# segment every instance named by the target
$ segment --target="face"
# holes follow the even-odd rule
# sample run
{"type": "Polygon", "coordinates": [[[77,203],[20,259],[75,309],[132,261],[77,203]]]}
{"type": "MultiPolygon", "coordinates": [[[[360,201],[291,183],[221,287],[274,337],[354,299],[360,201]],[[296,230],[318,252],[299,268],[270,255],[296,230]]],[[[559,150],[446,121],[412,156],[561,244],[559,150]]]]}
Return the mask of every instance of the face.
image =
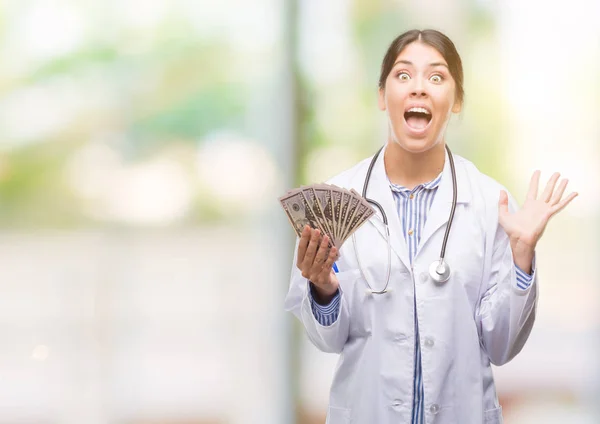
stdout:
{"type": "Polygon", "coordinates": [[[455,95],[455,83],[449,71],[447,63],[441,54],[434,48],[426,44],[417,41],[406,46],[396,59],[395,63],[385,82],[385,89],[379,89],[379,108],[387,113],[389,124],[389,135],[390,141],[397,143],[404,149],[413,153],[419,153],[424,152],[443,142],[446,128],[451,114],[460,112],[461,106],[455,95]]]}

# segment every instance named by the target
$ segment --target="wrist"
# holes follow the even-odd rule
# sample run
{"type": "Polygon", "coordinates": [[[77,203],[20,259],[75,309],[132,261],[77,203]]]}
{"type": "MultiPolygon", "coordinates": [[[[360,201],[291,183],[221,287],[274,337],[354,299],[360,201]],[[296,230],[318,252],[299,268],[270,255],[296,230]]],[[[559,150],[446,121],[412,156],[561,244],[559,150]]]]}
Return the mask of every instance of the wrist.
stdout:
{"type": "Polygon", "coordinates": [[[535,247],[525,243],[518,241],[513,242],[511,239],[511,248],[515,264],[523,271],[530,275],[533,260],[535,253],[535,247]]]}
{"type": "Polygon", "coordinates": [[[338,292],[338,287],[333,284],[328,284],[324,286],[315,284],[309,280],[312,295],[314,299],[318,304],[325,305],[329,304],[333,299],[338,292]]]}
{"type": "Polygon", "coordinates": [[[529,255],[533,256],[535,249],[535,245],[532,243],[525,242],[521,239],[511,239],[510,242],[511,249],[513,252],[513,254],[525,255],[529,255]]]}

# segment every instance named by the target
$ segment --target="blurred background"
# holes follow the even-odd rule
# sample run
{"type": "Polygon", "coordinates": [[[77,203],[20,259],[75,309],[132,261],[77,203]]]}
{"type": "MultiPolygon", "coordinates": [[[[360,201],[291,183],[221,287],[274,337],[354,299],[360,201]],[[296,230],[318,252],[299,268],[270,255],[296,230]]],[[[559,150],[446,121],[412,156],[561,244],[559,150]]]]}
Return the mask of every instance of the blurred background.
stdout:
{"type": "Polygon", "coordinates": [[[532,172],[541,168],[543,180],[559,169],[581,195],[562,213],[554,218],[537,251],[541,294],[536,325],[521,355],[495,372],[506,423],[599,423],[600,288],[593,267],[600,252],[597,236],[600,207],[600,3],[593,0],[558,2],[472,0],[418,1],[366,0],[103,0],[5,0],[0,9],[0,423],[57,424],[151,423],[174,424],[323,424],[336,355],[322,354],[308,342],[296,319],[282,310],[292,263],[293,233],[276,199],[288,189],[303,184],[323,181],[373,153],[385,141],[385,122],[376,102],[378,71],[391,39],[411,28],[437,28],[456,43],[465,68],[466,103],[463,112],[451,121],[447,140],[455,152],[472,160],[522,201],[532,172]]]}

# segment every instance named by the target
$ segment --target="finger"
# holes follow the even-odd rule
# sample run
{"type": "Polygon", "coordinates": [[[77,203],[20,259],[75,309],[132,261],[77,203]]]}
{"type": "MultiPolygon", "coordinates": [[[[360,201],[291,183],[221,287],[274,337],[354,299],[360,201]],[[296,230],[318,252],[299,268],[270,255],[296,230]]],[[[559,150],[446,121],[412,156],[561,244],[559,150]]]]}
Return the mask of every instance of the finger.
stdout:
{"type": "Polygon", "coordinates": [[[508,205],[508,195],[505,190],[501,190],[500,193],[499,201],[498,205],[499,209],[499,219],[502,220],[505,216],[509,214],[508,205]]]}
{"type": "Polygon", "coordinates": [[[320,231],[317,229],[311,229],[311,234],[307,249],[304,258],[302,266],[305,269],[310,269],[312,266],[319,242],[320,235],[320,231]]]}
{"type": "Polygon", "coordinates": [[[537,169],[533,174],[531,178],[528,192],[526,198],[529,199],[535,200],[537,198],[539,182],[541,172],[537,169]]]}
{"type": "Polygon", "coordinates": [[[557,190],[552,197],[550,204],[553,206],[560,202],[568,183],[568,179],[563,179],[559,185],[557,190]]]}
{"type": "Polygon", "coordinates": [[[323,283],[329,282],[329,278],[333,264],[338,258],[338,252],[336,248],[332,247],[320,273],[318,279],[323,283]]]}
{"type": "Polygon", "coordinates": [[[551,176],[551,177],[546,186],[541,198],[544,202],[549,202],[554,191],[556,183],[560,177],[560,173],[556,172],[551,176]]]}
{"type": "Polygon", "coordinates": [[[552,216],[564,209],[574,198],[578,196],[578,192],[572,192],[572,193],[551,209],[551,216],[552,216]]]}
{"type": "Polygon", "coordinates": [[[320,272],[322,265],[327,258],[328,251],[329,237],[326,235],[324,235],[319,246],[313,263],[313,267],[315,267],[320,272]]]}
{"type": "Polygon", "coordinates": [[[310,228],[307,224],[302,231],[301,236],[298,247],[297,261],[296,265],[300,268],[303,262],[310,237],[311,231],[310,233],[310,228]]]}
{"type": "Polygon", "coordinates": [[[500,192],[499,201],[499,207],[505,211],[506,212],[508,212],[508,195],[506,191],[505,190],[501,190],[500,192]]]}

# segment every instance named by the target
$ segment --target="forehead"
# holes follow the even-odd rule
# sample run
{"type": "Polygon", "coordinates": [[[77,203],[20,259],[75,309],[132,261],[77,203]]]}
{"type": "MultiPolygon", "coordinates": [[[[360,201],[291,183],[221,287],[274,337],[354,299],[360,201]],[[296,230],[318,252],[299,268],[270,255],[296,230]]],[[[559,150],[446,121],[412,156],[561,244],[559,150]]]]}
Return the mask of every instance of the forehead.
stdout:
{"type": "Polygon", "coordinates": [[[409,61],[418,67],[423,66],[423,67],[427,66],[431,63],[442,63],[447,65],[446,61],[438,50],[431,46],[422,42],[416,41],[405,47],[397,57],[395,63],[400,60],[405,61],[409,61]]]}

